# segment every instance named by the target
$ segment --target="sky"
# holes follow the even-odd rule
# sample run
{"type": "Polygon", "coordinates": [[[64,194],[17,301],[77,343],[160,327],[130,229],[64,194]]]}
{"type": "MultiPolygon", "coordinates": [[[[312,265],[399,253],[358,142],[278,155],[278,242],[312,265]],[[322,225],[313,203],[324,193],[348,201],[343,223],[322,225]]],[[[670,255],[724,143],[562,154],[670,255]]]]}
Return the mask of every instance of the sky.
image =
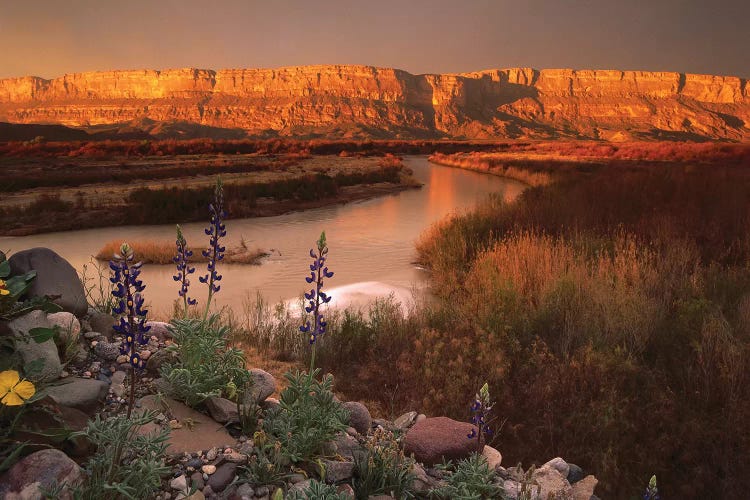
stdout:
{"type": "Polygon", "coordinates": [[[207,69],[273,67],[314,64],[360,64],[403,69],[413,73],[446,73],[510,67],[643,70],[719,74],[750,78],[750,1],[730,0],[453,0],[199,0],[0,0],[0,78],[29,75],[49,78],[82,71],[122,69],[158,69],[192,67],[207,69]]]}

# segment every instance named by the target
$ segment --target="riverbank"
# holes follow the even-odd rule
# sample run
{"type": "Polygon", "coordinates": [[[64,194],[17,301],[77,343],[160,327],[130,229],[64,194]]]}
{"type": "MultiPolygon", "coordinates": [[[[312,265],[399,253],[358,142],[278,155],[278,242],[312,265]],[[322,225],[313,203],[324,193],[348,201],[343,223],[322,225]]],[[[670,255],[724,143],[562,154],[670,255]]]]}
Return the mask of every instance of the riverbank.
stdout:
{"type": "MultiPolygon", "coordinates": [[[[36,187],[16,191],[0,199],[0,236],[19,236],[58,231],[138,224],[157,224],[203,220],[205,202],[210,198],[216,178],[220,175],[231,200],[228,209],[231,218],[265,217],[330,205],[343,204],[421,187],[399,158],[391,156],[363,158],[301,155],[293,157],[273,158],[194,159],[186,164],[186,159],[181,157],[168,160],[162,158],[148,170],[148,160],[121,165],[115,169],[122,176],[111,182],[81,185],[84,179],[102,179],[112,162],[93,163],[88,160],[55,167],[58,176],[66,171],[73,179],[68,187],[48,187],[38,172],[32,176],[9,177],[9,182],[31,183],[36,187]],[[175,176],[184,164],[188,176],[175,176]]],[[[10,172],[21,170],[22,166],[6,166],[10,172]]]]}

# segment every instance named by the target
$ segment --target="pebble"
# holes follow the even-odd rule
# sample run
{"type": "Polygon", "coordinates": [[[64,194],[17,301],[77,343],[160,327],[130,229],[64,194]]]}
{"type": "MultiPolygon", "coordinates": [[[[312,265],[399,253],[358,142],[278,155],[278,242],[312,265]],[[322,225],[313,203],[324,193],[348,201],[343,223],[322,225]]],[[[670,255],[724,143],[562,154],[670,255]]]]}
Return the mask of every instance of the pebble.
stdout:
{"type": "Polygon", "coordinates": [[[91,378],[92,374],[90,371],[86,371],[83,373],[83,377],[86,378],[91,378]]]}
{"type": "Polygon", "coordinates": [[[84,337],[89,340],[98,338],[100,336],[99,332],[90,331],[92,332],[88,332],[84,333],[84,337]]]}
{"type": "Polygon", "coordinates": [[[172,429],[179,429],[183,427],[181,423],[180,423],[176,420],[170,420],[169,423],[169,427],[172,429]]]}
{"type": "Polygon", "coordinates": [[[212,448],[206,453],[206,458],[208,461],[212,461],[216,459],[218,454],[218,452],[216,448],[212,448]]]}
{"type": "Polygon", "coordinates": [[[208,464],[210,465],[204,465],[200,468],[205,474],[210,475],[216,472],[216,465],[212,465],[208,464]]]}
{"type": "Polygon", "coordinates": [[[69,376],[70,375],[68,371],[63,370],[60,374],[60,378],[65,378],[69,376]]]}
{"type": "Polygon", "coordinates": [[[95,341],[92,341],[90,345],[91,345],[92,348],[96,346],[99,342],[97,340],[93,340],[95,341]]]}
{"type": "Polygon", "coordinates": [[[170,481],[170,488],[180,491],[187,491],[187,478],[182,474],[170,481]]]}
{"type": "Polygon", "coordinates": [[[124,355],[120,355],[116,358],[116,362],[119,364],[123,364],[128,362],[128,356],[124,355]]]}

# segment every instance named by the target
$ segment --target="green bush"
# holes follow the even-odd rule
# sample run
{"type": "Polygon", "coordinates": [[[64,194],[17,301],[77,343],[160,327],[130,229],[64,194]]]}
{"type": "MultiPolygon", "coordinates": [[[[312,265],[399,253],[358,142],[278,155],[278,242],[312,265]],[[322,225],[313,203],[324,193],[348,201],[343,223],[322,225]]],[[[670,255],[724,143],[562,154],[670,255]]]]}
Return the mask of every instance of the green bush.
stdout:
{"type": "Polygon", "coordinates": [[[494,470],[490,469],[485,458],[478,454],[473,454],[469,458],[459,461],[454,468],[447,466],[448,475],[446,479],[447,485],[434,490],[433,493],[437,498],[455,500],[476,500],[502,498],[503,488],[494,483],[496,475],[494,470]]]}
{"type": "Polygon", "coordinates": [[[316,480],[312,480],[307,488],[302,491],[294,491],[287,496],[287,500],[348,500],[350,497],[343,493],[338,493],[335,486],[326,484],[316,480]]]}
{"type": "Polygon", "coordinates": [[[164,430],[157,434],[140,434],[138,431],[141,426],[154,421],[155,411],[137,414],[129,419],[123,414],[103,420],[98,416],[90,422],[85,430],[78,434],[87,437],[96,448],[96,452],[85,465],[85,479],[83,484],[73,490],[75,500],[97,500],[104,498],[136,500],[148,498],[160,489],[162,477],[170,473],[170,468],[164,464],[169,430],[164,430]]]}
{"type": "Polygon", "coordinates": [[[415,478],[412,469],[415,461],[406,457],[392,433],[379,429],[369,437],[365,450],[355,453],[355,462],[354,477],[352,482],[357,500],[366,500],[372,495],[389,495],[401,499],[415,498],[411,487],[415,478]]]}
{"type": "Polygon", "coordinates": [[[321,382],[315,379],[320,370],[316,370],[311,374],[298,372],[285,374],[288,386],[281,394],[279,407],[270,411],[264,422],[264,430],[280,441],[283,452],[291,462],[299,462],[311,459],[320,453],[324,444],[334,439],[337,434],[347,429],[348,414],[341,404],[336,401],[332,391],[333,381],[332,377],[324,377],[321,382]]]}
{"type": "Polygon", "coordinates": [[[192,318],[176,319],[172,321],[174,339],[177,344],[174,348],[178,355],[178,362],[171,364],[165,364],[161,370],[162,377],[169,382],[171,395],[193,407],[200,405],[207,398],[213,396],[224,396],[236,400],[249,383],[250,379],[249,374],[245,367],[244,354],[240,349],[228,347],[230,328],[220,325],[218,316],[213,315],[207,321],[192,318]]]}

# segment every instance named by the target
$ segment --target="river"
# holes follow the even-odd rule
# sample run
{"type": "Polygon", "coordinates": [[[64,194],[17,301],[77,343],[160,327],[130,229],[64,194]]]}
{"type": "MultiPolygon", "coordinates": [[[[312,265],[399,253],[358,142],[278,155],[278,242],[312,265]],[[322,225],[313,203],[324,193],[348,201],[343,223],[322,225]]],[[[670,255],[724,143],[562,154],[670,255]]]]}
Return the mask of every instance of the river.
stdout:
{"type": "MultiPolygon", "coordinates": [[[[272,217],[228,220],[226,246],[234,246],[244,239],[248,246],[275,250],[258,266],[220,264],[219,270],[222,275],[221,290],[214,298],[218,306],[229,306],[239,311],[246,297],[254,298],[258,292],[270,302],[295,300],[306,288],[305,276],[309,273],[309,252],[322,230],[326,231],[329,247],[328,264],[335,274],[326,284],[336,306],[365,304],[375,297],[393,293],[400,301],[408,301],[413,290],[425,286],[427,273],[414,264],[416,241],[424,229],[449,214],[465,211],[492,193],[498,193],[506,199],[514,199],[525,187],[517,181],[476,172],[431,164],[423,156],[405,157],[405,163],[424,186],[418,190],[409,190],[364,201],[326,207],[272,217]]],[[[127,226],[42,234],[23,237],[0,237],[0,250],[11,253],[28,248],[43,246],[53,249],[79,270],[110,240],[174,240],[174,225],[160,226],[127,226]]],[[[147,287],[144,294],[155,317],[168,318],[179,286],[172,278],[175,269],[171,266],[146,265],[142,277],[147,287]]],[[[206,240],[201,222],[182,225],[186,238],[191,245],[206,240]]],[[[206,287],[196,279],[206,266],[198,264],[192,282],[191,295],[204,299],[206,287]]]]}

